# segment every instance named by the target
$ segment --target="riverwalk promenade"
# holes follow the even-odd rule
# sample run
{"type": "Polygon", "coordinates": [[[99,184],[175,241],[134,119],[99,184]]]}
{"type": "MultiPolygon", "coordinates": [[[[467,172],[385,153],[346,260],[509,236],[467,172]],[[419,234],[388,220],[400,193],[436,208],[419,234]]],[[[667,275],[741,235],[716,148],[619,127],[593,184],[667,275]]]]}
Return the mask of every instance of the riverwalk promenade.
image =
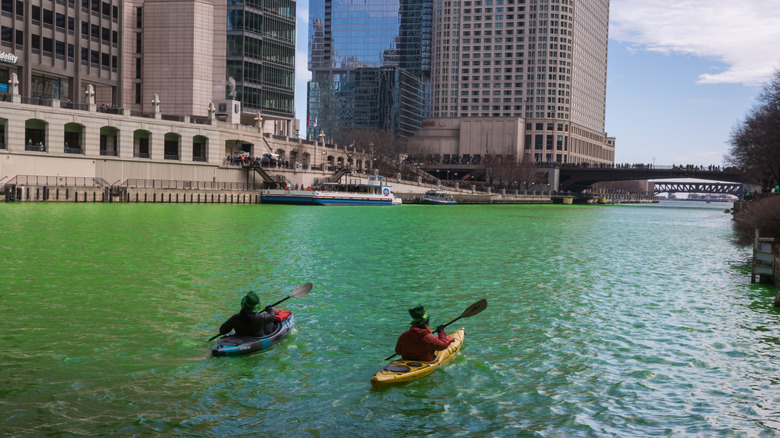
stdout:
{"type": "MultiPolygon", "coordinates": [[[[123,184],[111,185],[101,179],[82,178],[31,177],[16,180],[14,184],[4,186],[0,193],[0,201],[12,202],[151,203],[241,204],[254,204],[261,203],[260,191],[263,184],[229,183],[168,180],[130,180],[123,184]]],[[[657,202],[657,198],[652,195],[631,193],[622,191],[596,191],[592,193],[578,194],[559,192],[537,188],[519,190],[493,189],[475,185],[466,185],[443,188],[460,204],[546,204],[559,203],[563,204],[582,203],[644,203],[657,202]]],[[[388,183],[393,189],[395,196],[401,198],[404,204],[415,204],[421,202],[424,192],[441,186],[421,182],[406,181],[399,178],[387,178],[388,183]]],[[[367,176],[358,174],[357,179],[367,176]]]]}

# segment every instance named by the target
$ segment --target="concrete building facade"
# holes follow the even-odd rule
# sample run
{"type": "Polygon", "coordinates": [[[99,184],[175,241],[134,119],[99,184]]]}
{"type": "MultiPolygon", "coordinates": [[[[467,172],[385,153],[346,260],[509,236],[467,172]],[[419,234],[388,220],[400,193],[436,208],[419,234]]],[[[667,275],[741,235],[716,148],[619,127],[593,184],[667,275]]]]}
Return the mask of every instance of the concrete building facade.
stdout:
{"type": "Polygon", "coordinates": [[[122,55],[122,0],[64,0],[18,1],[4,0],[0,4],[0,94],[6,92],[11,74],[16,74],[19,80],[22,96],[33,99],[58,99],[64,102],[82,103],[86,100],[85,92],[88,85],[92,85],[97,101],[106,104],[120,104],[122,95],[121,69],[122,55]]]}
{"type": "Polygon", "coordinates": [[[525,125],[522,151],[518,156],[522,161],[568,163],[614,163],[614,139],[608,138],[605,129],[606,85],[609,0],[473,0],[447,1],[441,0],[434,3],[432,98],[434,118],[522,118],[525,125]]]}
{"type": "Polygon", "coordinates": [[[374,157],[368,152],[325,143],[324,137],[312,142],[272,134],[264,121],[255,126],[218,121],[213,104],[205,118],[186,116],[171,116],[160,113],[165,102],[154,96],[156,103],[150,112],[137,112],[122,108],[106,111],[97,104],[92,86],[87,88],[87,103],[75,104],[55,99],[30,99],[19,94],[23,87],[13,73],[5,100],[0,100],[0,186],[19,180],[28,181],[29,177],[98,178],[111,185],[123,184],[130,180],[144,181],[151,180],[253,184],[259,188],[263,181],[253,169],[237,166],[233,158],[242,155],[251,159],[273,154],[278,164],[271,172],[294,184],[311,185],[315,180],[329,177],[339,168],[349,166],[359,171],[371,169],[374,157]]]}
{"type": "Polygon", "coordinates": [[[117,105],[134,111],[151,112],[155,94],[164,102],[163,113],[206,116],[210,102],[226,99],[226,51],[227,11],[226,0],[193,1],[189,0],[125,0],[122,7],[122,99],[117,105]]]}

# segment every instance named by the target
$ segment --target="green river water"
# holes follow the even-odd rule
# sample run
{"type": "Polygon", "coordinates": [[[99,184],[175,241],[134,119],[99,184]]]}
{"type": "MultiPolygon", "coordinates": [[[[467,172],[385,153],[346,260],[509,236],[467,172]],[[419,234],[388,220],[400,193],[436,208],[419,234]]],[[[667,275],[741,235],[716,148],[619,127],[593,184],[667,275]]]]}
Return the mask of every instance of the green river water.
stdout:
{"type": "Polygon", "coordinates": [[[778,334],[780,312],[772,307],[774,289],[750,283],[749,249],[733,246],[729,205],[680,202],[649,205],[591,206],[522,205],[359,207],[321,207],[264,205],[0,204],[0,436],[289,436],[318,437],[513,436],[580,437],[621,436],[777,436],[780,432],[780,356],[778,334]],[[453,362],[420,381],[373,391],[368,379],[383,366],[410,319],[407,308],[424,303],[434,326],[451,320],[480,298],[488,299],[488,309],[449,328],[466,327],[465,345],[453,362]],[[295,312],[296,328],[285,342],[266,352],[243,357],[211,358],[208,342],[249,289],[259,293],[263,306],[286,297],[298,284],[315,284],[309,296],[289,299],[279,307],[295,312]]]}

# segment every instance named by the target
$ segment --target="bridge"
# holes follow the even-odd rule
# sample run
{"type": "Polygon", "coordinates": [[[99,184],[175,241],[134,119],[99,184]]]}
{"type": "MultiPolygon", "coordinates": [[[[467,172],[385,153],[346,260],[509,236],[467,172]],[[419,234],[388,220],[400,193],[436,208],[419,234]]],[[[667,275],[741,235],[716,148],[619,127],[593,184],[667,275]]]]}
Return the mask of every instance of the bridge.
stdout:
{"type": "Polygon", "coordinates": [[[698,179],[737,183],[746,183],[744,175],[735,170],[730,169],[724,170],[714,170],[708,169],[704,170],[694,167],[673,167],[615,168],[589,167],[560,167],[560,191],[581,191],[588,188],[598,182],[667,179],[698,179]]]}
{"type": "MultiPolygon", "coordinates": [[[[640,166],[642,167],[615,165],[610,167],[581,165],[575,166],[529,166],[522,164],[512,166],[505,163],[492,165],[483,163],[476,164],[429,163],[418,166],[423,170],[430,173],[443,180],[448,179],[474,181],[484,180],[488,169],[499,170],[503,168],[515,173],[526,173],[532,169],[538,172],[548,169],[559,169],[559,190],[570,192],[581,192],[599,182],[649,180],[686,179],[696,179],[745,184],[749,184],[745,177],[735,169],[731,168],[726,169],[676,166],[640,166]]],[[[703,188],[716,190],[715,186],[703,188]]]]}
{"type": "Polygon", "coordinates": [[[682,183],[670,182],[655,182],[654,187],[654,191],[656,194],[665,192],[670,193],[682,192],[687,193],[708,193],[732,195],[742,199],[744,192],[744,184],[738,183],[718,183],[696,182],[686,182],[682,183]]]}

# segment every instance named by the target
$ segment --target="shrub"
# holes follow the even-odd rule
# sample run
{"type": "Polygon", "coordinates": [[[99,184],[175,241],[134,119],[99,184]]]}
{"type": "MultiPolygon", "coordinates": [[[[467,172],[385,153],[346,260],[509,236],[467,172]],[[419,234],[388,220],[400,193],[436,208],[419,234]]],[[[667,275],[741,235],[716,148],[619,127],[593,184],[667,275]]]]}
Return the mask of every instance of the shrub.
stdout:
{"type": "Polygon", "coordinates": [[[734,223],[737,234],[737,242],[741,245],[752,245],[755,235],[755,229],[759,229],[759,233],[760,237],[774,238],[776,242],[780,243],[780,196],[776,195],[745,203],[743,208],[734,217],[734,223]]]}

